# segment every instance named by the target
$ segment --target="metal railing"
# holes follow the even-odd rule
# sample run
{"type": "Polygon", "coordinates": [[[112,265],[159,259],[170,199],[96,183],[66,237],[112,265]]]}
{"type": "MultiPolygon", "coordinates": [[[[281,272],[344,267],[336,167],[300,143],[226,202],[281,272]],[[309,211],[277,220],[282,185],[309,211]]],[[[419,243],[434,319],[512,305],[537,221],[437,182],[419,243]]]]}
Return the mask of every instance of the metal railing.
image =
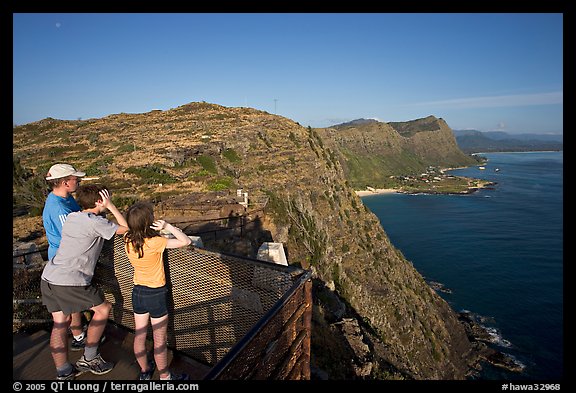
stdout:
{"type": "MultiPolygon", "coordinates": [[[[168,342],[171,349],[211,367],[206,379],[310,379],[311,293],[311,272],[296,267],[279,265],[262,261],[187,247],[187,248],[165,250],[164,260],[169,288],[169,301],[170,321],[168,331],[168,342]]],[[[92,283],[101,287],[113,307],[109,318],[117,324],[133,332],[134,326],[131,293],[133,282],[133,271],[125,253],[122,237],[116,236],[113,240],[105,242],[92,283]]],[[[14,269],[13,306],[13,320],[20,323],[51,319],[42,304],[29,304],[28,299],[35,303],[41,298],[39,288],[41,268],[28,269],[14,269]]]]}

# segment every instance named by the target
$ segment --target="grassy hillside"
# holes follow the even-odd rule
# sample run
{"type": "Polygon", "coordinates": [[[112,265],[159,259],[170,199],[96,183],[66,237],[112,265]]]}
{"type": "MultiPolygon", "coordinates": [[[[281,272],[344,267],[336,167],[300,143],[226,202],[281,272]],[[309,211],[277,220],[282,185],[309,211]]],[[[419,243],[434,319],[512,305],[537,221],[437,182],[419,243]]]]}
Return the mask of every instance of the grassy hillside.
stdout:
{"type": "Polygon", "coordinates": [[[399,184],[392,176],[415,176],[427,171],[428,167],[450,168],[473,165],[477,163],[474,158],[463,153],[458,147],[451,130],[443,120],[429,115],[429,117],[406,122],[385,123],[374,121],[365,121],[353,122],[317,130],[328,147],[338,159],[350,184],[357,189],[363,189],[367,186],[379,188],[395,188],[399,184]]]}

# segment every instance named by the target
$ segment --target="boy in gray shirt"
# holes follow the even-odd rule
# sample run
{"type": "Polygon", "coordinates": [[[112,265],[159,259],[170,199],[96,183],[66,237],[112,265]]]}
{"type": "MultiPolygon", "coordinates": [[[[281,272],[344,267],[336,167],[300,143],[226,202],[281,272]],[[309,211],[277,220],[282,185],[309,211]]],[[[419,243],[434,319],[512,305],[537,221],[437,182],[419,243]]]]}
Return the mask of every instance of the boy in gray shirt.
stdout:
{"type": "Polygon", "coordinates": [[[91,285],[94,270],[105,240],[111,239],[115,234],[121,235],[128,231],[127,221],[111,201],[109,191],[102,185],[91,184],[80,186],[76,192],[76,199],[83,211],[73,212],[68,215],[62,229],[62,239],[56,255],[48,262],[43,271],[41,283],[42,301],[52,315],[54,321],[50,341],[50,348],[57,371],[57,380],[72,379],[81,372],[88,371],[98,375],[104,374],[112,370],[113,363],[104,361],[98,351],[98,346],[112,306],[105,298],[101,290],[91,285]],[[75,367],[68,362],[68,348],[67,331],[71,313],[89,309],[95,311],[88,327],[88,334],[83,356],[77,361],[75,367]],[[113,214],[118,223],[112,222],[102,216],[108,210],[113,214]]]}

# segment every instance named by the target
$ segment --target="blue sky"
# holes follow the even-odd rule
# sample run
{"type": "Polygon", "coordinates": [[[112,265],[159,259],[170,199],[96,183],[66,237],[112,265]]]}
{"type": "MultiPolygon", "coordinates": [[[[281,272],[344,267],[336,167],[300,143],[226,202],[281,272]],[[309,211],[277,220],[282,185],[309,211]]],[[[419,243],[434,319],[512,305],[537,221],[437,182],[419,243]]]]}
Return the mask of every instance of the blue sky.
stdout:
{"type": "Polygon", "coordinates": [[[15,13],[13,17],[13,123],[20,125],[48,117],[71,120],[97,118],[118,113],[144,113],[155,109],[166,110],[192,102],[204,101],[230,107],[250,107],[287,117],[305,126],[324,127],[360,118],[374,118],[383,122],[407,121],[432,115],[443,118],[452,129],[500,130],[509,132],[563,133],[563,15],[559,13],[309,13],[215,13],[145,13],[131,14],[15,13]]]}

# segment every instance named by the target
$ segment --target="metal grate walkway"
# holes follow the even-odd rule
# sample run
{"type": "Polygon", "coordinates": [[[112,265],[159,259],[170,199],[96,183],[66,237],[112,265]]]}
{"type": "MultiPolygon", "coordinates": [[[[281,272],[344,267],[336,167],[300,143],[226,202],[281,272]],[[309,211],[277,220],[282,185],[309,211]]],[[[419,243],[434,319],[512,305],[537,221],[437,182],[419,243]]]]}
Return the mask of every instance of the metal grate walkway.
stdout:
{"type": "MultiPolygon", "coordinates": [[[[29,335],[25,334],[14,334],[13,339],[13,380],[55,380],[56,372],[49,346],[50,332],[42,330],[29,335]]],[[[133,339],[133,334],[128,331],[109,322],[105,331],[106,339],[100,346],[100,351],[104,359],[115,363],[113,370],[103,375],[96,375],[89,373],[82,374],[75,379],[80,380],[136,380],[140,370],[134,356],[132,347],[133,339]]],[[[211,367],[169,350],[169,358],[170,368],[176,372],[189,374],[191,380],[202,380],[211,367]]],[[[69,350],[69,361],[74,364],[84,352],[69,350]]],[[[152,379],[159,380],[158,372],[156,371],[152,379]]],[[[149,342],[148,350],[152,350],[152,343],[149,342]]]]}
{"type": "MultiPolygon", "coordinates": [[[[169,284],[168,305],[170,315],[167,340],[176,366],[172,366],[176,372],[185,372],[197,379],[310,379],[310,346],[312,305],[311,284],[311,272],[300,268],[191,248],[165,250],[164,259],[167,280],[169,284]]],[[[127,258],[121,236],[116,236],[113,240],[106,242],[99,259],[92,282],[103,290],[108,301],[113,305],[108,324],[107,341],[100,346],[103,358],[116,364],[115,369],[103,376],[83,375],[78,378],[102,378],[134,380],[139,372],[132,351],[134,321],[131,300],[131,291],[133,284],[133,269],[127,258]]],[[[48,345],[48,335],[39,334],[17,343],[22,338],[14,334],[13,378],[18,379],[54,379],[55,372],[48,345]]],[[[45,307],[40,304],[40,280],[41,268],[13,269],[13,321],[21,323],[51,319],[45,307]]],[[[82,353],[70,352],[71,359],[74,363],[82,353]]],[[[153,335],[149,326],[149,339],[153,335]]]]}

